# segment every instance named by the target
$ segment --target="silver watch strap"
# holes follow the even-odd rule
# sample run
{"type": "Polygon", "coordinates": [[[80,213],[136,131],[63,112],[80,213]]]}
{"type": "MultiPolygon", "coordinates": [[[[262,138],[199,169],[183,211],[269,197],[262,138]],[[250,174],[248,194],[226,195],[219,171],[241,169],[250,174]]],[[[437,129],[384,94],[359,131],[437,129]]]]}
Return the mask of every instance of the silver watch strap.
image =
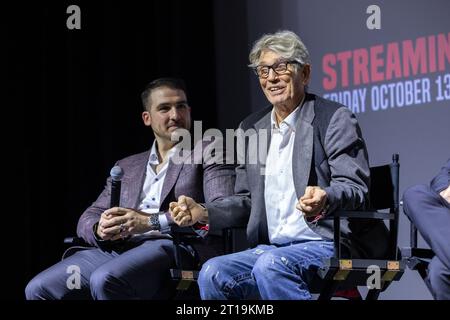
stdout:
{"type": "Polygon", "coordinates": [[[160,230],[161,228],[161,226],[159,220],[159,213],[150,213],[149,216],[148,223],[152,231],[153,230],[160,230]]]}

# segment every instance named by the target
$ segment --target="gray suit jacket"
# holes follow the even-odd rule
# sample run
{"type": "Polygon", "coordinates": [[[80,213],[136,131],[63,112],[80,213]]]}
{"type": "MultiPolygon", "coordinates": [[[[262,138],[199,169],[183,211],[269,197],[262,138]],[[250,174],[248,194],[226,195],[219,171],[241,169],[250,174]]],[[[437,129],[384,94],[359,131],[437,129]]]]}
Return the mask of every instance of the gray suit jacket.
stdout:
{"type": "MultiPolygon", "coordinates": [[[[367,150],[364,142],[355,116],[344,106],[321,98],[311,94],[307,94],[297,123],[292,163],[294,184],[297,196],[301,198],[307,185],[316,185],[321,187],[327,192],[329,204],[328,215],[337,209],[361,209],[366,205],[370,180],[367,150]]],[[[264,194],[264,168],[262,163],[250,164],[249,155],[257,150],[246,142],[245,155],[246,162],[237,167],[235,195],[207,205],[210,218],[210,231],[214,232],[225,227],[247,225],[247,236],[251,247],[263,243],[268,243],[268,233],[264,194]]],[[[269,148],[270,142],[271,123],[270,119],[272,106],[261,111],[250,115],[239,125],[242,130],[257,130],[266,129],[269,148]]],[[[329,239],[333,239],[333,231],[332,220],[321,219],[316,223],[309,223],[309,227],[322,236],[329,239]]],[[[349,227],[344,225],[342,234],[345,245],[356,234],[364,232],[367,226],[367,220],[365,224],[355,222],[349,227]]],[[[268,150],[264,150],[263,154],[267,155],[268,150]]],[[[261,134],[256,139],[261,141],[261,134]]]]}
{"type": "MultiPolygon", "coordinates": [[[[162,189],[160,211],[168,211],[170,201],[176,201],[180,195],[185,195],[191,197],[198,202],[209,202],[213,203],[221,198],[232,195],[235,182],[235,166],[224,164],[193,164],[194,152],[190,152],[185,155],[184,160],[190,158],[191,162],[190,164],[185,161],[181,164],[176,164],[170,161],[162,189]]],[[[121,198],[120,203],[122,207],[132,208],[136,209],[139,204],[141,193],[145,179],[150,150],[142,153],[130,156],[115,163],[123,169],[124,173],[121,186],[121,198]]],[[[111,177],[109,177],[103,191],[98,198],[80,217],[77,228],[77,234],[94,247],[99,245],[95,238],[93,230],[94,225],[98,222],[103,211],[109,208],[111,184],[111,177]]],[[[199,155],[196,148],[195,156],[199,155]]],[[[203,147],[207,144],[203,142],[203,147]]]]}

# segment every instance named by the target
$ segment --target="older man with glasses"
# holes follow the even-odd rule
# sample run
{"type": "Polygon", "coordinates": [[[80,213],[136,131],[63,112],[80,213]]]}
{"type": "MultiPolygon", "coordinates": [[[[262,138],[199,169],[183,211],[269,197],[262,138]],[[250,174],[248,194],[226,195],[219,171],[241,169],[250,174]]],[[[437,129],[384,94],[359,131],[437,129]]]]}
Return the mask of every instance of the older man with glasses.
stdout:
{"type": "MultiPolygon", "coordinates": [[[[337,209],[359,209],[366,206],[369,186],[369,170],[367,149],[355,116],[344,106],[306,92],[311,72],[309,53],[297,35],[287,30],[264,36],[256,41],[249,56],[250,66],[258,76],[261,87],[271,105],[251,115],[242,121],[240,128],[247,133],[253,130],[260,147],[245,146],[245,160],[259,158],[252,152],[261,152],[262,140],[266,138],[268,148],[262,160],[255,164],[248,161],[237,167],[235,195],[210,204],[205,204],[207,210],[188,197],[184,205],[172,206],[172,215],[187,217],[174,220],[190,224],[208,218],[212,230],[234,225],[237,221],[248,220],[247,235],[251,248],[240,252],[213,258],[204,264],[199,277],[199,285],[202,299],[311,299],[308,283],[315,271],[323,265],[323,259],[333,256],[333,222],[323,218],[337,209]]],[[[352,224],[353,238],[375,226],[352,224]]],[[[349,254],[357,254],[350,247],[349,229],[343,229],[343,240],[349,254]]],[[[365,245],[366,252],[376,250],[370,246],[379,245],[372,242],[365,245]]]]}

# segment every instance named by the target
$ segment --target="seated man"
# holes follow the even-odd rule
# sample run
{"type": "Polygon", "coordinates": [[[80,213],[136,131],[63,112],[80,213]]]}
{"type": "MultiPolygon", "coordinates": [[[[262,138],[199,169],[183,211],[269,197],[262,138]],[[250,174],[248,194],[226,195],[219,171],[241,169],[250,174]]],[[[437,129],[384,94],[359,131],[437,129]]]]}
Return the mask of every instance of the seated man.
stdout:
{"type": "MultiPolygon", "coordinates": [[[[199,285],[202,299],[247,299],[259,297],[263,299],[311,299],[308,283],[315,270],[323,265],[322,260],[334,255],[333,236],[333,220],[322,219],[337,209],[356,209],[365,207],[369,188],[369,170],[367,150],[355,116],[344,106],[306,92],[311,70],[308,50],[298,36],[288,30],[264,36],[255,43],[250,54],[250,62],[258,77],[261,88],[271,105],[247,117],[240,126],[248,143],[242,153],[238,150],[239,165],[237,169],[235,195],[207,205],[205,211],[192,199],[186,196],[181,203],[170,205],[171,213],[181,225],[189,225],[197,221],[209,219],[210,230],[247,223],[247,237],[252,249],[213,258],[203,265],[199,278],[199,285]]],[[[369,235],[369,226],[358,221],[349,225],[353,232],[346,227],[342,228],[344,244],[350,249],[350,241],[369,235]]],[[[382,237],[373,242],[374,237],[366,240],[366,249],[373,253],[383,241],[382,237]]]]}
{"type": "MultiPolygon", "coordinates": [[[[184,83],[181,79],[163,78],[155,80],[148,85],[142,95],[144,109],[142,116],[145,125],[151,127],[155,137],[151,150],[128,157],[117,162],[124,172],[122,182],[121,207],[109,208],[111,179],[107,180],[107,185],[96,201],[81,216],[78,223],[77,234],[95,248],[79,251],[37,275],[26,287],[26,299],[141,299],[168,298],[170,293],[168,282],[170,278],[169,269],[175,265],[173,243],[168,233],[170,216],[168,212],[169,202],[176,200],[181,195],[188,195],[200,202],[213,202],[233,193],[235,178],[234,165],[206,164],[202,160],[193,161],[194,156],[198,159],[197,147],[193,152],[189,150],[176,160],[181,148],[172,138],[172,134],[190,128],[191,121],[184,83]],[[66,283],[70,275],[66,272],[72,266],[77,266],[81,273],[81,282],[79,288],[69,289],[66,283]]],[[[211,255],[219,254],[199,240],[197,249],[202,246],[211,255]]],[[[183,258],[188,262],[192,262],[191,250],[185,250],[183,258]]],[[[201,142],[195,146],[202,145],[199,152],[206,144],[201,142]]]]}
{"type": "Polygon", "coordinates": [[[405,191],[403,198],[404,211],[411,221],[416,227],[435,254],[428,267],[428,272],[427,283],[435,299],[440,300],[450,300],[450,158],[435,178],[433,178],[430,185],[420,185],[414,186],[405,191]]]}

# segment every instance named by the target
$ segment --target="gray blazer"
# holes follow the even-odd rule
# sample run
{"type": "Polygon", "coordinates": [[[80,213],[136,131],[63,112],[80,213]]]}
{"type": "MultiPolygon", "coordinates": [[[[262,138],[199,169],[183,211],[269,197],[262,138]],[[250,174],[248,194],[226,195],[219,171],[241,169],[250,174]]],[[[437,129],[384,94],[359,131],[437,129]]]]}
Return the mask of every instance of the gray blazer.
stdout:
{"type": "MultiPolygon", "coordinates": [[[[232,195],[235,182],[235,166],[226,164],[195,164],[192,160],[190,165],[185,161],[181,164],[176,164],[170,161],[162,189],[160,211],[168,211],[170,201],[176,201],[180,195],[185,195],[191,197],[198,202],[209,202],[213,203],[221,198],[232,195]]],[[[124,173],[121,186],[121,198],[120,203],[122,207],[132,208],[137,209],[140,199],[139,199],[145,179],[150,150],[145,152],[127,157],[115,163],[123,169],[124,173]]],[[[98,246],[93,230],[93,226],[98,222],[103,211],[109,208],[111,184],[111,177],[109,177],[103,191],[98,198],[80,217],[77,228],[77,234],[90,244],[94,246],[98,246]]],[[[186,154],[185,159],[190,157],[193,161],[194,151],[186,154]]]]}
{"type": "MultiPolygon", "coordinates": [[[[307,185],[316,185],[321,187],[327,192],[329,204],[328,215],[337,209],[361,209],[365,207],[367,200],[370,180],[367,150],[358,124],[354,115],[344,106],[308,93],[297,120],[292,164],[294,184],[298,199],[303,195],[307,185]]],[[[250,164],[248,155],[255,150],[246,143],[245,156],[247,161],[236,168],[236,180],[235,195],[207,205],[210,218],[210,232],[214,232],[225,227],[247,225],[247,235],[249,243],[252,247],[260,244],[269,242],[264,195],[264,184],[265,176],[260,173],[265,171],[262,163],[250,164]]],[[[251,129],[255,130],[266,129],[270,146],[271,106],[269,107],[248,117],[239,126],[245,131],[251,129]]],[[[368,221],[364,223],[355,222],[349,226],[344,225],[342,229],[343,242],[350,247],[349,240],[357,234],[366,233],[368,221]]],[[[315,232],[328,239],[333,239],[333,229],[332,220],[321,219],[316,223],[308,223],[315,232]]]]}

